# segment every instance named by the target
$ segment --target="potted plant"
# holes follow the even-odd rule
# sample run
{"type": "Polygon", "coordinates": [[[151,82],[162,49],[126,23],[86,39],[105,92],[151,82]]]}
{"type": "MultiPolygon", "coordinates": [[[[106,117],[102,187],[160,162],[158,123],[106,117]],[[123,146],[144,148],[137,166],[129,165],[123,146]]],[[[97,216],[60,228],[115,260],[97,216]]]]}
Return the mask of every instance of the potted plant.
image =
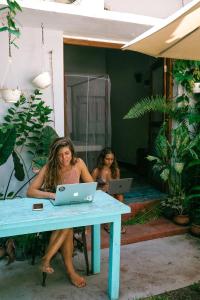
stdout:
{"type": "Polygon", "coordinates": [[[186,225],[188,224],[190,220],[188,212],[189,210],[189,203],[184,193],[182,193],[182,194],[174,196],[169,196],[164,200],[161,203],[161,207],[165,209],[169,209],[173,210],[173,221],[177,224],[182,225],[186,225]]]}

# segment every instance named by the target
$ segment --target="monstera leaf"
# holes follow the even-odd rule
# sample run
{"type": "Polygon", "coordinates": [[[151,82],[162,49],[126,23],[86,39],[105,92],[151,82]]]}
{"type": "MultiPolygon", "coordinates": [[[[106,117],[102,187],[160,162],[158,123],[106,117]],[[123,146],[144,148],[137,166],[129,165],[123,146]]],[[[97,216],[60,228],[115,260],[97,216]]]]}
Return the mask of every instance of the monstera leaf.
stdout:
{"type": "Polygon", "coordinates": [[[0,165],[3,165],[7,160],[13,151],[15,145],[16,137],[16,131],[14,127],[6,128],[2,128],[4,127],[0,128],[0,165]]]}
{"type": "Polygon", "coordinates": [[[39,149],[40,154],[42,154],[42,156],[48,156],[50,147],[53,142],[57,137],[58,139],[58,134],[56,132],[52,127],[48,126],[46,126],[42,131],[40,139],[41,141],[39,149]]]}
{"type": "Polygon", "coordinates": [[[15,173],[14,174],[17,180],[18,179],[19,181],[23,181],[25,177],[25,175],[23,165],[20,160],[20,159],[15,151],[13,151],[12,154],[13,158],[14,166],[15,173]]]}

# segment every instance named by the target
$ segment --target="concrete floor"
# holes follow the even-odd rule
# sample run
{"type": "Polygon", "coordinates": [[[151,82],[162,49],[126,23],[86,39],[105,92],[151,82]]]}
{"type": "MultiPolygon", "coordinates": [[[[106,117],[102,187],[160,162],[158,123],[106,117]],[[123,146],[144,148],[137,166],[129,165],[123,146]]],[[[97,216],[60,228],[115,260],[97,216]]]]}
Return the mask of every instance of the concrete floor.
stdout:
{"type": "MultiPolygon", "coordinates": [[[[146,241],[123,246],[121,248],[121,271],[120,300],[127,300],[140,299],[150,295],[154,295],[186,286],[191,284],[200,280],[200,240],[187,235],[182,235],[146,241]]],[[[9,266],[5,266],[5,261],[0,261],[0,300],[12,300],[16,299],[25,300],[63,300],[67,299],[74,300],[108,300],[106,292],[107,288],[107,279],[108,249],[103,249],[102,254],[101,274],[87,277],[87,286],[82,289],[76,288],[70,284],[64,271],[61,259],[58,255],[53,262],[53,266],[55,269],[55,273],[47,278],[47,287],[44,288],[40,286],[41,278],[39,268],[39,261],[35,266],[31,266],[27,261],[21,262],[15,262],[9,266]]],[[[84,269],[84,262],[82,254],[78,254],[74,259],[77,269],[84,269]]]]}

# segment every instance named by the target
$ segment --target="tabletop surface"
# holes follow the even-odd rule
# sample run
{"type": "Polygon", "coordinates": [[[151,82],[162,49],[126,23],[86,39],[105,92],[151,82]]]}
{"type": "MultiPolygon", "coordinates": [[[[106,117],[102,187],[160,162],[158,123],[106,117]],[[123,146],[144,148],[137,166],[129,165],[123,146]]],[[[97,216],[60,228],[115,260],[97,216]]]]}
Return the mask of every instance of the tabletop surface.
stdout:
{"type": "Polygon", "coordinates": [[[109,195],[101,191],[96,191],[93,203],[74,204],[70,205],[55,206],[47,199],[25,198],[19,198],[11,200],[4,200],[0,201],[0,232],[8,228],[21,227],[29,225],[37,226],[38,224],[43,225],[57,222],[58,223],[64,221],[69,223],[74,224],[79,220],[87,220],[91,219],[102,218],[119,215],[130,212],[130,207],[118,201],[109,195]],[[33,211],[32,207],[34,203],[43,203],[44,208],[40,211],[33,211]]]}

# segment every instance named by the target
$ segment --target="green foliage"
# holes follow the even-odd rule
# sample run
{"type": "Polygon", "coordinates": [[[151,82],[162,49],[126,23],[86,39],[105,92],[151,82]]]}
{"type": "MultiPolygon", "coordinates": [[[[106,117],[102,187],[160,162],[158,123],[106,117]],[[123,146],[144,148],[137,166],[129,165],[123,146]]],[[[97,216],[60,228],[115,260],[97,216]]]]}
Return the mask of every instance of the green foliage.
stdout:
{"type": "Polygon", "coordinates": [[[200,182],[200,159],[199,159],[191,161],[188,165],[187,170],[192,169],[195,176],[193,176],[194,181],[193,184],[193,185],[188,193],[187,199],[191,202],[190,207],[191,205],[191,216],[192,222],[198,225],[200,225],[200,182]]]}
{"type": "Polygon", "coordinates": [[[155,96],[157,97],[148,97],[143,99],[134,105],[124,117],[124,119],[127,119],[138,118],[142,116],[146,113],[153,111],[157,111],[165,113],[169,113],[171,104],[170,103],[166,103],[166,99],[164,97],[160,96],[155,96]]]}
{"type": "MultiPolygon", "coordinates": [[[[146,113],[158,111],[166,114],[168,119],[172,121],[173,125],[170,137],[168,134],[168,129],[166,123],[164,122],[155,141],[155,151],[153,155],[148,155],[147,158],[152,164],[153,169],[168,186],[169,196],[177,207],[183,209],[187,202],[193,199],[197,199],[199,196],[199,191],[191,190],[187,196],[190,181],[194,187],[196,173],[200,174],[200,171],[195,171],[191,172],[191,177],[187,178],[187,168],[192,161],[198,161],[200,157],[200,97],[191,98],[191,92],[195,81],[200,81],[200,61],[187,61],[179,60],[174,63],[173,74],[177,82],[181,84],[185,89],[184,93],[175,99],[166,100],[166,99],[160,96],[146,98],[135,104],[124,118],[127,119],[134,118],[138,118],[142,116],[146,113]]],[[[196,186],[199,187],[199,182],[196,186]]]]}
{"type": "Polygon", "coordinates": [[[41,169],[46,163],[48,158],[49,152],[50,147],[53,142],[58,136],[56,132],[52,127],[48,126],[46,126],[41,130],[40,141],[38,144],[38,146],[36,149],[35,155],[33,159],[33,167],[37,169],[41,169]]]}
{"type": "Polygon", "coordinates": [[[13,152],[16,140],[16,130],[14,126],[10,125],[2,125],[4,126],[0,126],[0,165],[3,165],[7,160],[11,154],[13,152]]]}
{"type": "MultiPolygon", "coordinates": [[[[46,125],[51,121],[50,116],[52,109],[44,103],[41,98],[42,93],[38,90],[35,90],[33,94],[28,98],[26,98],[22,95],[17,103],[14,103],[8,110],[0,129],[0,151],[0,160],[1,164],[5,163],[12,153],[14,169],[11,173],[7,186],[5,194],[6,197],[13,172],[17,180],[23,181],[25,177],[25,172],[28,177],[28,181],[30,180],[28,175],[28,171],[25,163],[21,154],[22,152],[26,151],[30,153],[33,158],[42,147],[43,140],[44,138],[45,151],[47,151],[47,140],[50,133],[53,137],[52,130],[48,128],[46,131],[43,131],[46,125]]],[[[13,194],[16,196],[16,193],[13,194]]]]}
{"type": "Polygon", "coordinates": [[[40,141],[42,129],[44,128],[45,124],[51,121],[49,116],[52,110],[49,106],[46,106],[45,102],[41,100],[41,93],[39,90],[35,90],[33,95],[30,96],[30,99],[26,99],[22,94],[19,101],[12,106],[12,107],[8,109],[8,113],[4,118],[4,124],[3,122],[4,127],[12,125],[15,129],[16,133],[16,146],[20,146],[22,148],[26,147],[27,149],[35,151],[36,147],[37,148],[40,141]]]}
{"type": "Polygon", "coordinates": [[[186,196],[184,192],[182,192],[182,194],[175,195],[167,197],[166,199],[161,202],[161,206],[165,211],[165,208],[169,208],[173,209],[175,213],[180,215],[187,214],[189,210],[190,205],[189,200],[186,196]]]}
{"type": "Polygon", "coordinates": [[[159,219],[161,215],[161,210],[160,203],[159,203],[138,213],[138,214],[129,220],[123,222],[123,225],[128,225],[143,224],[150,223],[148,222],[153,221],[159,219]]]}
{"type": "Polygon", "coordinates": [[[173,75],[176,82],[181,84],[186,90],[187,92],[191,92],[195,82],[199,82],[200,80],[200,61],[184,60],[176,60],[173,66],[173,75]]]}
{"type": "MultiPolygon", "coordinates": [[[[20,36],[20,30],[16,23],[16,15],[17,13],[22,11],[22,10],[19,4],[14,0],[7,0],[7,5],[1,8],[0,7],[1,19],[0,24],[1,22],[0,32],[7,31],[9,34],[9,46],[13,45],[16,47],[18,47],[15,42],[16,41],[14,40],[20,36]],[[6,12],[6,16],[4,19],[5,11],[6,12]]],[[[11,56],[11,53],[8,54],[11,56]]]]}
{"type": "Polygon", "coordinates": [[[166,136],[165,123],[161,129],[155,141],[155,152],[157,156],[147,156],[147,159],[153,163],[153,170],[159,174],[162,180],[168,183],[169,190],[170,196],[180,197],[181,200],[184,192],[184,183],[182,180],[182,176],[186,169],[191,159],[197,159],[199,156],[197,146],[200,140],[200,134],[197,134],[194,138],[190,133],[189,129],[185,122],[180,122],[176,128],[172,128],[171,133],[171,141],[169,142],[166,136]]]}
{"type": "Polygon", "coordinates": [[[20,158],[18,156],[16,151],[13,151],[12,154],[14,164],[14,168],[15,172],[14,174],[17,180],[22,181],[23,181],[25,177],[25,173],[24,170],[23,165],[20,160],[20,158]]]}

